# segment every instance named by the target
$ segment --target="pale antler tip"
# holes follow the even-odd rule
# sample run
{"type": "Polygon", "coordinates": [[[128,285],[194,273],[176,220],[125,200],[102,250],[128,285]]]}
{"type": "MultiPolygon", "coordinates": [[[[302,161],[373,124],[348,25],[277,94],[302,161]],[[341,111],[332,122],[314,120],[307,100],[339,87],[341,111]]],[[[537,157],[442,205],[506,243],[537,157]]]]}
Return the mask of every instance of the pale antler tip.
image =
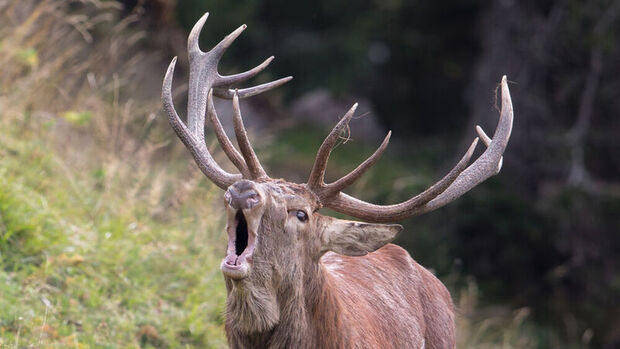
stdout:
{"type": "Polygon", "coordinates": [[[210,52],[213,52],[217,60],[221,58],[224,53],[230,46],[241,34],[247,27],[245,24],[239,27],[229,34],[216,45],[210,52]]]}
{"type": "Polygon", "coordinates": [[[507,78],[505,74],[502,78],[501,84],[502,92],[502,107],[503,109],[504,105],[509,103],[511,106],[511,98],[509,88],[507,82],[507,78]]]}
{"type": "Polygon", "coordinates": [[[234,35],[235,38],[239,36],[247,27],[247,26],[248,25],[244,24],[240,26],[230,34],[233,35],[234,35]]]}
{"type": "Polygon", "coordinates": [[[380,146],[380,148],[386,147],[390,140],[392,132],[393,131],[389,130],[383,141],[380,146]]]}
{"type": "Polygon", "coordinates": [[[513,107],[511,97],[510,91],[508,87],[507,81],[505,75],[502,79],[502,105],[500,115],[500,124],[503,124],[502,129],[506,130],[505,131],[505,142],[507,143],[511,133],[514,115],[513,107]]]}
{"type": "Polygon", "coordinates": [[[392,132],[393,131],[389,130],[381,145],[380,144],[380,148],[386,147],[390,140],[392,132]]]}
{"type": "MultiPolygon", "coordinates": [[[[168,111],[168,109],[173,112],[174,108],[172,98],[172,81],[174,73],[174,70],[176,62],[176,57],[174,57],[168,67],[166,71],[162,85],[162,94],[161,96],[164,103],[164,109],[168,111]]],[[[168,114],[171,115],[171,113],[168,114]]]]}
{"type": "Polygon", "coordinates": [[[345,125],[349,123],[349,122],[353,116],[358,106],[358,104],[356,101],[342,119],[342,122],[345,122],[345,125]]]}
{"type": "Polygon", "coordinates": [[[195,24],[192,29],[188,37],[188,52],[200,51],[199,44],[199,39],[200,33],[209,15],[209,12],[206,12],[195,24]]]}
{"type": "Polygon", "coordinates": [[[352,117],[356,110],[358,106],[358,102],[354,103],[347,113],[345,114],[344,119],[348,119],[352,118],[352,117]]]}
{"type": "Polygon", "coordinates": [[[476,131],[479,136],[482,140],[486,146],[489,146],[491,140],[481,127],[478,125],[476,125],[476,131]]]}
{"type": "Polygon", "coordinates": [[[170,92],[172,85],[172,79],[177,60],[177,59],[176,55],[171,61],[168,67],[165,75],[163,84],[164,88],[162,92],[166,93],[166,90],[168,90],[167,93],[172,93],[170,92]]]}
{"type": "Polygon", "coordinates": [[[467,152],[467,156],[470,157],[473,153],[478,143],[479,139],[479,137],[476,137],[473,141],[469,148],[467,152]]]}

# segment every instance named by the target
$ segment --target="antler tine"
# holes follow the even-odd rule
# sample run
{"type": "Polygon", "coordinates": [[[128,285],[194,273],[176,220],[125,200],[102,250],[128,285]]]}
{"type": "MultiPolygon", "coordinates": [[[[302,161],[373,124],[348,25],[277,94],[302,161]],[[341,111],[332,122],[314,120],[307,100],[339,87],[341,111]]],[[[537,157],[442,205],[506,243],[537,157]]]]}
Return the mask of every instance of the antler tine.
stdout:
{"type": "Polygon", "coordinates": [[[209,15],[208,11],[196,22],[191,31],[188,37],[188,53],[204,53],[200,50],[199,43],[199,37],[203,27],[209,15]]]}
{"type": "Polygon", "coordinates": [[[210,90],[208,96],[207,114],[215,132],[217,138],[223,150],[232,163],[237,167],[244,177],[249,178],[251,175],[242,156],[233,145],[223,128],[217,115],[217,113],[213,103],[213,90],[210,90]]]}
{"type": "MultiPolygon", "coordinates": [[[[431,211],[447,204],[465,193],[486,179],[498,173],[501,168],[503,160],[502,156],[510,137],[512,129],[514,114],[510,93],[507,83],[507,77],[504,75],[501,82],[502,98],[502,104],[499,122],[492,139],[489,143],[486,150],[472,165],[467,168],[447,190],[428,203],[425,212],[431,211]]],[[[483,143],[486,143],[483,136],[483,143]]]]}
{"type": "Polygon", "coordinates": [[[324,205],[338,211],[359,218],[371,221],[386,222],[402,219],[416,215],[423,206],[436,197],[450,186],[466,168],[472,156],[478,142],[478,138],[475,138],[468,150],[451,171],[439,181],[421,193],[404,202],[398,204],[382,206],[368,203],[350,196],[342,192],[332,200],[324,205]]]}
{"type": "Polygon", "coordinates": [[[211,60],[209,56],[200,50],[199,43],[199,37],[202,29],[210,13],[205,13],[196,23],[193,27],[188,38],[188,54],[190,68],[188,94],[187,119],[187,124],[190,131],[197,139],[202,141],[204,138],[204,115],[206,107],[206,95],[212,85],[213,81],[212,72],[216,70],[217,61],[211,60]]]}
{"type": "Polygon", "coordinates": [[[172,95],[172,81],[177,58],[175,56],[169,66],[165,75],[162,90],[162,97],[164,109],[167,112],[169,121],[175,132],[190,152],[203,173],[220,188],[224,189],[242,177],[237,174],[231,174],[223,170],[215,161],[209,152],[204,142],[199,142],[195,136],[181,120],[174,107],[172,95]]]}
{"type": "Polygon", "coordinates": [[[261,165],[252,147],[242,120],[239,103],[239,98],[236,92],[233,96],[234,127],[234,128],[238,144],[249,171],[252,179],[268,177],[265,171],[261,165]]]}
{"type": "Polygon", "coordinates": [[[329,207],[339,212],[370,221],[387,222],[398,220],[428,212],[443,206],[459,197],[486,179],[498,173],[501,166],[502,156],[511,134],[513,119],[513,109],[506,76],[503,76],[501,84],[502,92],[502,107],[498,124],[492,140],[479,128],[477,129],[479,136],[487,146],[485,152],[475,161],[467,167],[479,138],[476,138],[465,155],[459,162],[445,177],[422,193],[402,203],[391,205],[377,205],[365,202],[340,192],[335,196],[323,202],[324,206],[329,207]]]}
{"type": "Polygon", "coordinates": [[[227,86],[244,81],[253,77],[259,73],[267,67],[273,60],[275,56],[271,56],[257,66],[247,71],[241,73],[225,76],[220,75],[217,82],[217,86],[227,86]]]}
{"type": "Polygon", "coordinates": [[[340,134],[343,129],[349,122],[354,114],[359,103],[355,103],[336,125],[325,139],[318,151],[307,183],[308,188],[314,191],[319,191],[324,185],[324,175],[330,154],[337,141],[340,134]]]}
{"type": "Polygon", "coordinates": [[[391,135],[391,131],[390,130],[382,143],[374,153],[362,163],[352,171],[335,182],[325,185],[324,189],[320,190],[317,194],[320,200],[323,200],[339,192],[356,181],[359,178],[378,161],[388,146],[391,135]]]}
{"type": "Polygon", "coordinates": [[[244,24],[235,29],[232,33],[229,34],[223,39],[214,47],[212,49],[209,53],[212,54],[215,60],[219,60],[231,45],[241,34],[248,26],[244,24]]]}
{"type": "Polygon", "coordinates": [[[262,84],[247,88],[238,89],[222,88],[214,88],[214,95],[220,98],[227,99],[232,99],[235,92],[235,90],[240,98],[245,98],[257,95],[264,92],[280,86],[293,79],[292,75],[277,80],[262,84]]]}
{"type": "MultiPolygon", "coordinates": [[[[476,125],[476,130],[479,136],[487,147],[490,145],[491,141],[491,139],[490,139],[479,125],[476,125]]],[[[499,160],[497,168],[496,173],[499,173],[501,169],[503,162],[503,155],[499,160]]]]}
{"type": "MultiPolygon", "coordinates": [[[[221,98],[231,99],[234,93],[230,87],[234,84],[242,82],[253,77],[265,69],[273,60],[275,56],[271,56],[257,66],[247,71],[241,73],[225,76],[220,75],[215,68],[216,76],[213,82],[214,95],[221,98]]],[[[227,36],[214,47],[208,54],[211,54],[216,62],[222,57],[225,52],[231,45],[247,27],[245,23],[227,36]]],[[[248,88],[240,89],[238,93],[241,98],[256,95],[279,86],[291,80],[293,77],[286,77],[278,80],[248,88]]]]}

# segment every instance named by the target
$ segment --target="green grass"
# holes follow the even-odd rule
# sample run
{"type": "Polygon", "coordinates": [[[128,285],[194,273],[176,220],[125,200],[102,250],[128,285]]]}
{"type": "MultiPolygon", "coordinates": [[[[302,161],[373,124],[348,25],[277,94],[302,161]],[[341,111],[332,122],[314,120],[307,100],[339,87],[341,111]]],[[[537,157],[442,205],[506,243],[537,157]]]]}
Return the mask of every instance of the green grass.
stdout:
{"type": "Polygon", "coordinates": [[[118,21],[118,6],[112,2],[100,3],[90,1],[70,8],[65,1],[11,1],[0,6],[0,243],[0,348],[79,347],[124,348],[128,347],[189,348],[225,348],[222,316],[226,292],[218,266],[224,250],[223,219],[221,211],[214,208],[215,200],[220,194],[190,163],[190,158],[179,148],[164,147],[171,136],[164,118],[155,118],[161,107],[155,92],[150,100],[137,101],[125,93],[132,77],[139,72],[136,67],[149,64],[148,59],[130,60],[141,53],[129,50],[141,36],[118,21]],[[88,36],[76,29],[76,22],[88,31],[88,36]],[[84,20],[97,17],[101,20],[95,25],[84,20]],[[110,50],[112,46],[125,48],[121,52],[110,50]]]}
{"type": "MultiPolygon", "coordinates": [[[[218,267],[222,242],[222,217],[219,210],[211,209],[212,197],[217,193],[193,171],[195,186],[190,194],[173,204],[166,195],[174,190],[173,185],[183,185],[171,176],[162,183],[162,175],[144,179],[139,188],[125,187],[132,181],[125,178],[130,168],[116,172],[124,177],[103,179],[106,185],[100,186],[99,162],[94,169],[75,171],[46,143],[34,139],[22,129],[18,136],[7,126],[0,141],[0,271],[0,346],[15,347],[67,346],[71,345],[113,347],[224,347],[222,313],[225,300],[225,291],[218,267]],[[142,200],[156,194],[152,190],[167,185],[154,200],[142,200]],[[197,203],[207,199],[208,204],[197,203]]],[[[172,172],[181,165],[167,164],[172,172]]],[[[115,167],[130,165],[119,163],[115,167]]]]}

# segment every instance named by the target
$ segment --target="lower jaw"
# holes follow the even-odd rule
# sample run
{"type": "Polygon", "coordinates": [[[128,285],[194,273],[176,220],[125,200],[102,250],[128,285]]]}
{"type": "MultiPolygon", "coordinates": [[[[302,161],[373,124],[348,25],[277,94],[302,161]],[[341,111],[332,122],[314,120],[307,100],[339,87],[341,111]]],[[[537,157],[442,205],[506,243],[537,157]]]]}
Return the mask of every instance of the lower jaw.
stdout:
{"type": "Polygon", "coordinates": [[[248,277],[250,272],[250,266],[248,262],[244,260],[238,264],[234,265],[227,263],[228,257],[222,261],[220,268],[224,276],[233,280],[240,280],[244,279],[248,277]]]}

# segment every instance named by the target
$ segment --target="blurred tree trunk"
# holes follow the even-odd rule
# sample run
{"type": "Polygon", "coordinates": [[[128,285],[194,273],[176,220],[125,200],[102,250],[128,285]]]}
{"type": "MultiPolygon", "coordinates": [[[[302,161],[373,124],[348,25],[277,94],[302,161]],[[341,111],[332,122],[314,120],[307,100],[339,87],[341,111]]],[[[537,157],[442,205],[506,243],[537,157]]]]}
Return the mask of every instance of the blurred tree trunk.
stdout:
{"type": "MultiPolygon", "coordinates": [[[[557,2],[546,13],[527,5],[527,1],[495,1],[481,18],[480,33],[482,44],[482,51],[469,88],[471,107],[471,115],[467,130],[473,130],[477,123],[487,130],[493,130],[497,122],[500,97],[497,88],[502,75],[507,75],[515,109],[515,122],[510,144],[506,152],[505,172],[509,172],[523,184],[535,182],[541,171],[554,171],[545,164],[541,153],[531,151],[532,146],[547,147],[545,137],[548,133],[544,126],[553,121],[552,111],[545,99],[547,93],[546,68],[551,62],[549,48],[562,21],[564,11],[562,2],[557,2]]],[[[468,143],[471,136],[470,131],[466,138],[468,143]]]]}
{"type": "Polygon", "coordinates": [[[506,153],[501,180],[515,188],[513,195],[531,204],[530,209],[546,219],[550,228],[536,234],[547,234],[552,238],[554,251],[565,256],[565,261],[548,271],[540,270],[540,276],[531,278],[535,282],[550,282],[553,292],[544,307],[556,310],[555,320],[561,323],[566,337],[579,342],[587,329],[594,330],[593,344],[605,347],[616,347],[620,342],[620,323],[616,320],[620,310],[617,303],[618,286],[613,282],[618,279],[620,219],[617,212],[620,207],[620,142],[619,67],[620,1],[593,1],[579,4],[561,0],[544,3],[506,0],[494,2],[481,17],[480,34],[482,51],[467,96],[471,104],[471,115],[463,143],[469,142],[474,124],[480,124],[487,130],[493,130],[499,117],[491,97],[502,75],[508,75],[514,105],[515,115],[513,134],[506,153]]]}

